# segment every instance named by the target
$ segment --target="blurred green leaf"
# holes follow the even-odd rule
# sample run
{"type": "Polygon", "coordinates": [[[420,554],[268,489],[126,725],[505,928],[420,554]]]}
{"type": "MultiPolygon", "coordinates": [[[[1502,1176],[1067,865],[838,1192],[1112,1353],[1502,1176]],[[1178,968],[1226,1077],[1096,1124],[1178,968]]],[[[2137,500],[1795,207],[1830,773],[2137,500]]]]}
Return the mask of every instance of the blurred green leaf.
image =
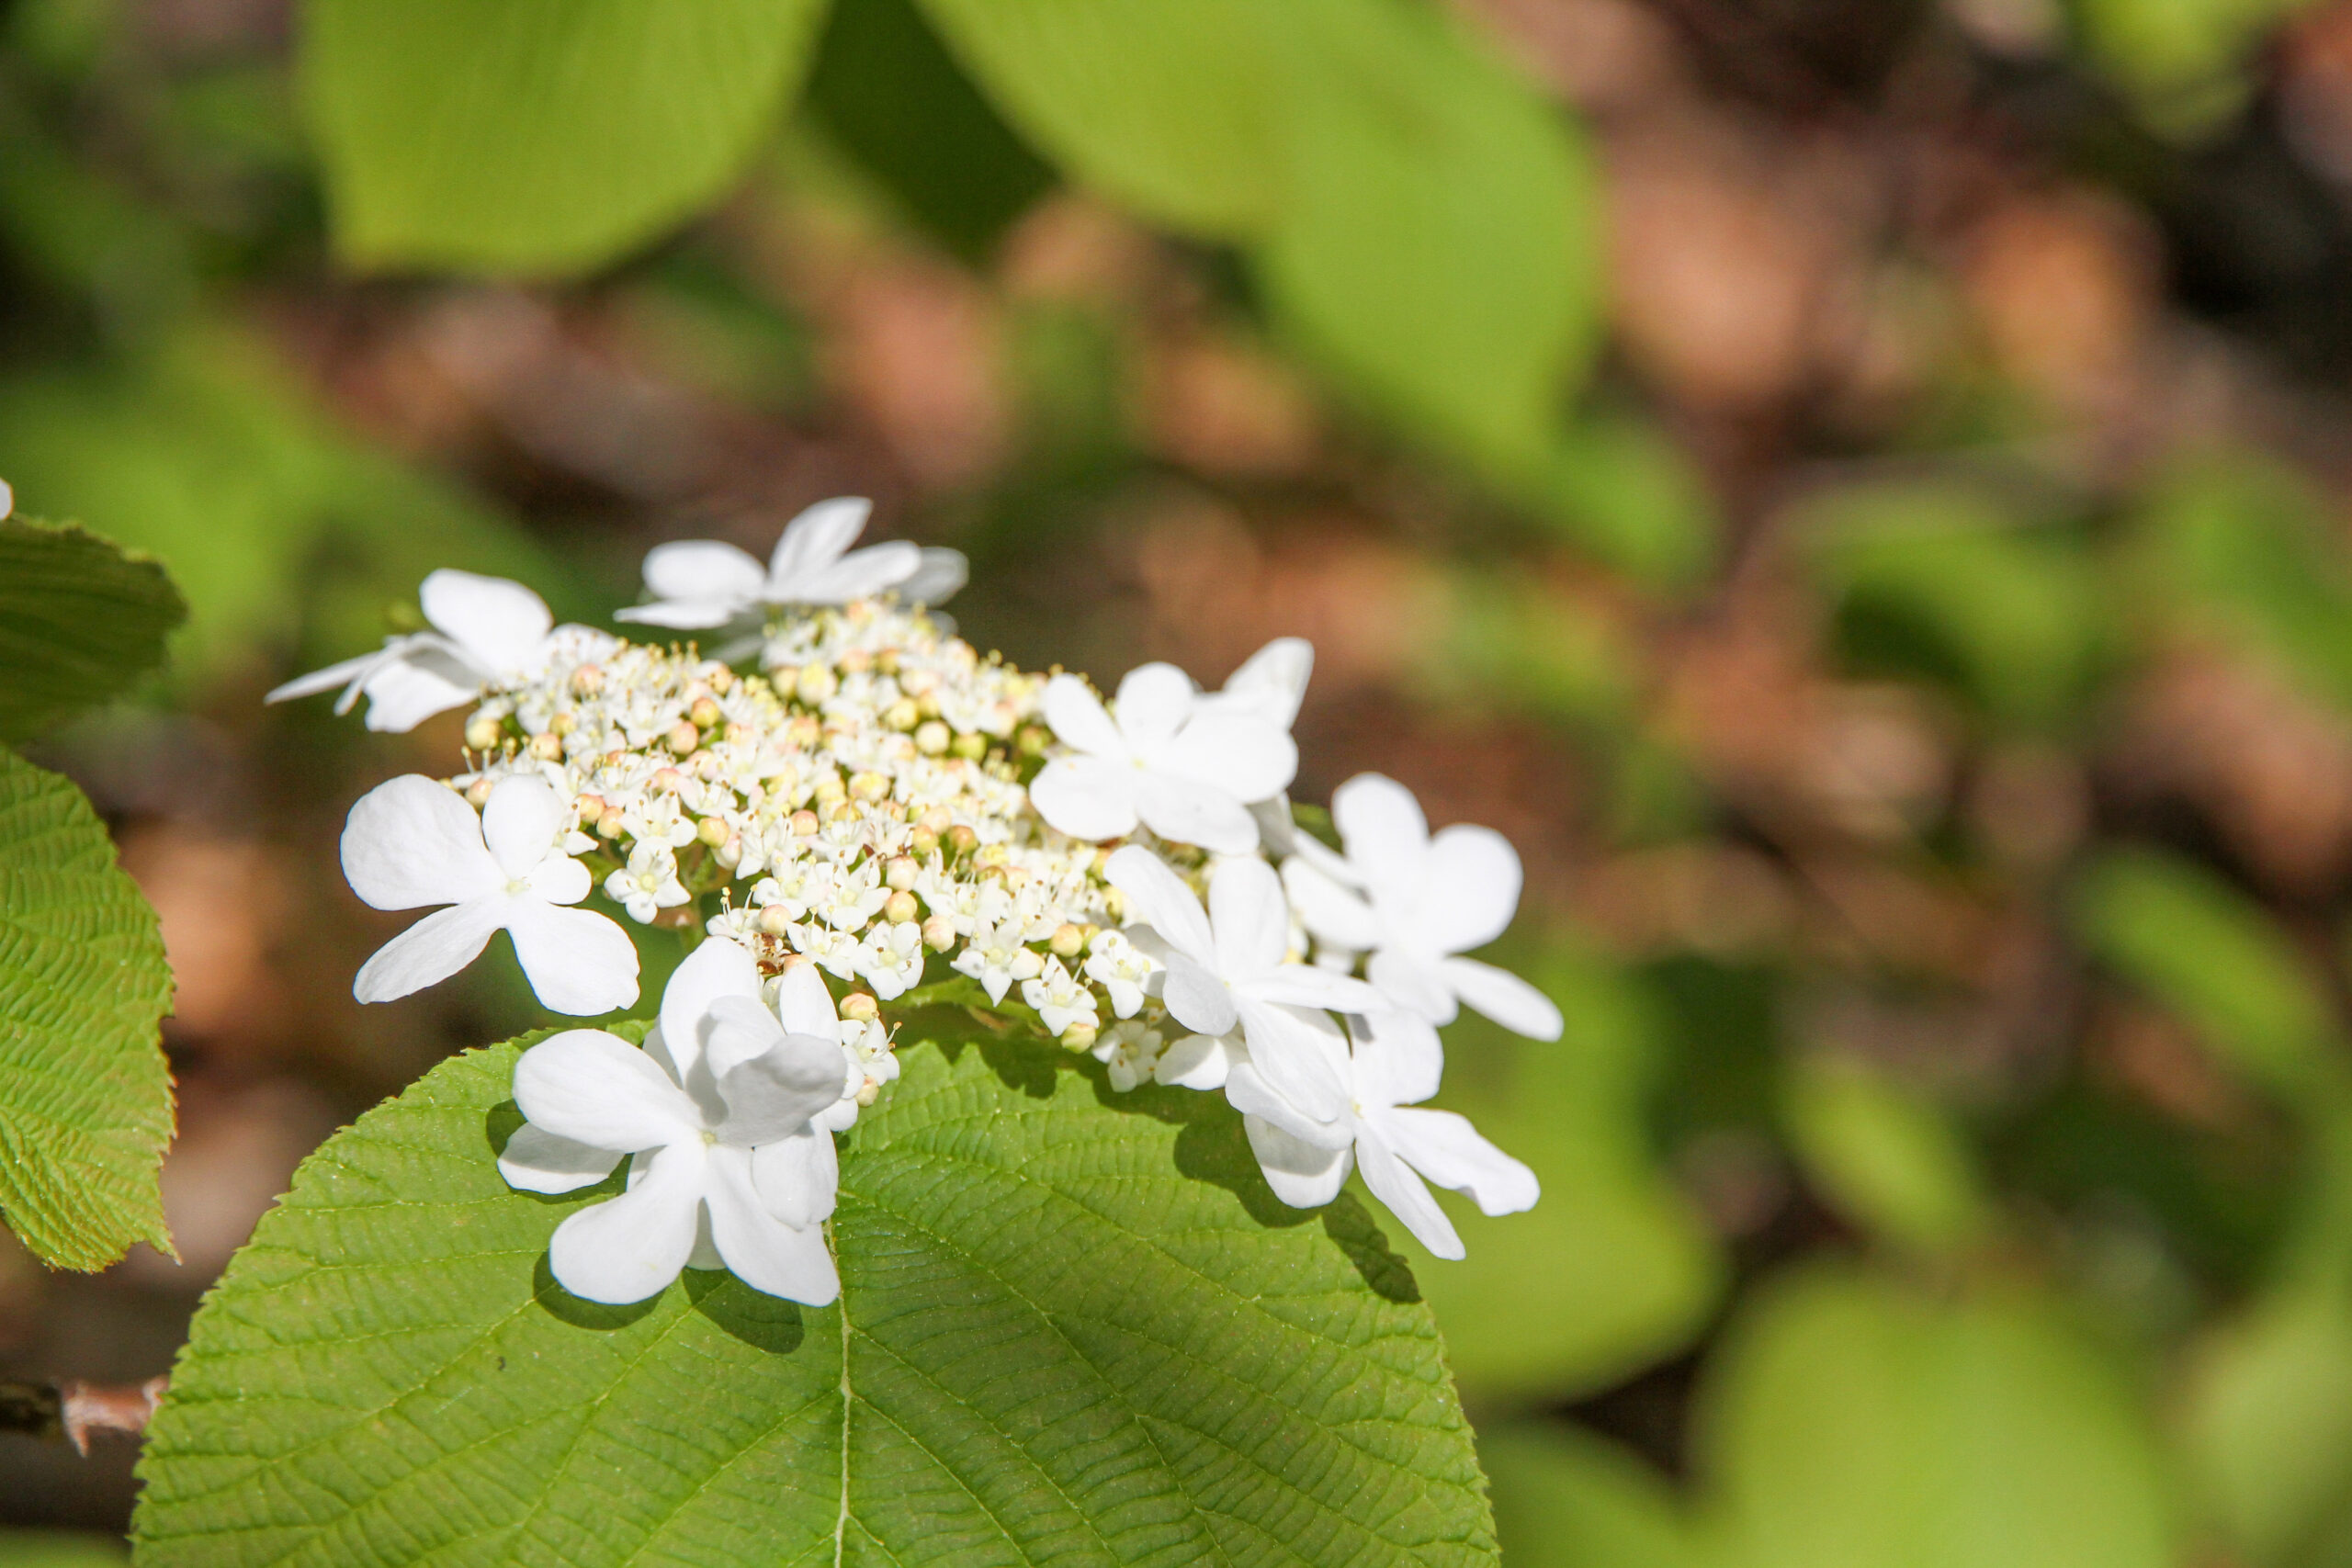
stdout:
{"type": "Polygon", "coordinates": [[[503,274],[565,274],[594,268],[684,219],[730,184],[775,122],[809,48],[821,10],[815,0],[308,0],[300,37],[301,85],[325,170],[337,246],[353,263],[370,267],[425,265],[503,274]]]}
{"type": "Polygon", "coordinates": [[[1206,237],[1235,239],[1256,232],[1273,220],[1289,176],[1281,156],[1288,92],[1272,41],[1272,15],[1247,0],[920,0],[944,40],[1014,126],[1077,179],[1154,221],[1206,237]]]}
{"type": "Polygon", "coordinates": [[[1511,479],[1549,473],[1571,377],[1581,370],[1597,340],[1597,175],[1583,141],[1521,81],[1468,43],[1437,9],[1400,0],[1304,0],[1291,8],[1292,94],[1285,145],[1291,181],[1280,211],[1255,259],[1278,318],[1362,396],[1415,434],[1511,479]]]}
{"type": "Polygon", "coordinates": [[[835,0],[816,52],[808,92],[808,103],[840,143],[894,195],[915,220],[967,262],[983,263],[1006,227],[1055,182],[1052,171],[1009,130],[949,56],[911,0],[835,0]]]}
{"type": "Polygon", "coordinates": [[[1498,1537],[1510,1568],[1701,1568],[1702,1552],[1665,1477],[1642,1460],[1581,1427],[1560,1423],[1528,1421],[1482,1429],[1478,1448],[1493,1495],[1498,1537]]]}
{"type": "Polygon", "coordinates": [[[2310,0],[2074,0],[2075,13],[2094,56],[2120,85],[2136,96],[2151,123],[2161,130],[2194,135],[2210,130],[2242,105],[2249,90],[2240,73],[2267,30],[2310,0]]]}
{"type": "Polygon", "coordinates": [[[1893,1082],[1880,1070],[1840,1055],[1818,1051],[1800,1054],[1784,1083],[1784,1116],[1795,1147],[1815,1184],[1829,1201],[1859,1227],[1900,1247],[1926,1254],[1948,1253],[1984,1239],[1994,1224],[1993,1209],[1984,1193],[1973,1151],[1939,1108],[1893,1082]]]}
{"type": "Polygon", "coordinates": [[[2195,1352],[2182,1417],[2184,1448],[2214,1518],[2254,1563],[2307,1563],[2325,1537],[2352,1540],[2352,1303],[2336,1282],[2295,1282],[2210,1332],[2195,1352]]]}
{"type": "Polygon", "coordinates": [[[1418,672],[1418,680],[1430,695],[1477,708],[1517,707],[1565,725],[1614,727],[1633,709],[1636,657],[1621,629],[1595,609],[1526,571],[1464,570],[1453,574],[1447,584],[1443,639],[1433,667],[1418,672]]]}
{"type": "Polygon", "coordinates": [[[174,1126],[172,1085],[158,1031],[174,989],[154,913],[119,866],[105,829],[75,785],[0,748],[0,1214],[27,1247],[52,1266],[94,1270],[113,1262],[139,1240],[171,1251],[157,1182],[162,1156],[174,1126]]]}
{"type": "Polygon", "coordinates": [[[2226,454],[2182,462],[2151,490],[2136,524],[2139,595],[2159,637],[2187,633],[2223,642],[2282,668],[2323,697],[2352,707],[2352,562],[2344,551],[2329,505],[2308,479],[2279,463],[2249,454],[2226,454]]]}
{"type": "Polygon", "coordinates": [[[59,527],[17,516],[0,521],[0,741],[20,743],[81,709],[107,703],[163,660],[165,637],[187,617],[187,606],[162,568],[75,525],[59,527]]]}
{"type": "Polygon", "coordinates": [[[1531,972],[1564,1011],[1566,1031],[1558,1043],[1533,1045],[1472,1017],[1447,1030],[1448,1076],[1436,1103],[1469,1116],[1487,1136],[1536,1170],[1544,1200],[1526,1213],[1489,1219],[1449,1192],[1440,1195],[1468,1248],[1464,1261],[1439,1261],[1392,1230],[1444,1328],[1450,1362],[1472,1404],[1528,1403],[1599,1388],[1676,1350],[1699,1329],[1723,1286],[1724,1261],[1700,1220],[1662,1175],[1648,1146],[1642,1105],[1654,1065],[1657,1023],[1628,982],[1596,961],[1556,951],[1531,972]]]}
{"type": "Polygon", "coordinates": [[[29,1530],[0,1530],[0,1568],[118,1568],[130,1560],[125,1543],[115,1538],[75,1531],[29,1530]]]}
{"type": "Polygon", "coordinates": [[[2106,1369],[2042,1303],[2027,1295],[1995,1295],[1946,1303],[1851,1269],[1817,1268],[1780,1281],[1753,1303],[1709,1373],[1699,1444],[1725,1568],[2168,1568],[2176,1562],[2165,1474],[2140,1414],[2106,1369]]]}
{"type": "Polygon", "coordinates": [[[2180,857],[2151,851],[2113,851],[2087,868],[2075,892],[2075,924],[2094,954],[2190,1026],[2220,1058],[2274,1092],[2290,1097],[2307,1094],[2329,1066],[2335,1031],[2332,1009],[2300,950],[2260,908],[2215,874],[2180,857]]]}
{"type": "Polygon", "coordinates": [[[1713,499],[1689,457],[1652,423],[1630,418],[1607,416],[1580,421],[1560,437],[1553,457],[1549,484],[1537,509],[1559,534],[1600,560],[1656,587],[1674,588],[1693,584],[1714,564],[1720,521],[1713,499]]]}
{"type": "Polygon", "coordinates": [[[1821,499],[1808,507],[1806,521],[1815,531],[1814,567],[1837,600],[1846,642],[1867,661],[1946,677],[2005,723],[2048,726],[2077,707],[2089,690],[2109,643],[2101,583],[2086,553],[2046,531],[2024,528],[1985,495],[1952,485],[1915,484],[1859,488],[1821,499]]]}

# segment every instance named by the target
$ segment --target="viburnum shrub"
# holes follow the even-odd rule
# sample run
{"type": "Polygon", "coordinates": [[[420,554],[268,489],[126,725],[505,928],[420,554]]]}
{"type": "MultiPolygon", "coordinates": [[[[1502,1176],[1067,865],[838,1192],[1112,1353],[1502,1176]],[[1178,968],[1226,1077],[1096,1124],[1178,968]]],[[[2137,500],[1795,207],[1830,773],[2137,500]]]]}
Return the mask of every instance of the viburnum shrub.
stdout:
{"type": "Polygon", "coordinates": [[[1491,1557],[1484,1489],[1428,1314],[1406,1269],[1342,1189],[1351,1171],[1435,1256],[1464,1255],[1430,1182],[1502,1215],[1537,1201],[1534,1174],[1430,1100],[1443,1071],[1439,1030],[1466,1006],[1529,1037],[1556,1039],[1559,1011],[1525,980],[1466,954],[1503,933],[1521,892],[1515,852],[1485,828],[1430,829],[1409,791],[1374,773],[1341,784],[1325,818],[1289,801],[1309,646],[1272,642],[1214,693],[1163,662],[1131,671],[1108,699],[1076,673],[1031,674],[978,653],[927,608],[965,581],[961,556],[897,542],[854,549],[867,506],[836,500],[796,519],[765,565],[727,544],[673,543],[646,559],[647,601],[616,618],[698,639],[646,644],[564,625],[519,583],[439,570],[421,589],[426,629],[278,689],[273,701],[338,688],[380,730],[469,705],[459,772],[388,780],[352,807],[341,849],[352,889],[379,909],[431,909],[359,970],[359,1000],[396,999],[456,974],[503,931],[535,994],[553,1012],[600,1019],[640,1002],[638,925],[690,943],[646,1020],[565,1029],[455,1058],[315,1155],[201,1313],[146,1458],[141,1552],[171,1562],[1374,1562],[1491,1557]]]}

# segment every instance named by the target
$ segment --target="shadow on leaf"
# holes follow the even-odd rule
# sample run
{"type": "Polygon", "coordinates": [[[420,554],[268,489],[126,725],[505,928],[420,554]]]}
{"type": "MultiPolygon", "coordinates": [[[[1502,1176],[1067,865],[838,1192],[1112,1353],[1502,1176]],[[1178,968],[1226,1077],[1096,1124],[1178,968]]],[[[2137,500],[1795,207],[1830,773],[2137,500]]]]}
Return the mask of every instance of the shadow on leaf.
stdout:
{"type": "Polygon", "coordinates": [[[553,1279],[548,1257],[543,1253],[535,1264],[533,1295],[538,1304],[555,1317],[574,1326],[605,1332],[629,1326],[653,1310],[660,1299],[659,1295],[635,1303],[610,1305],[586,1301],[569,1292],[553,1279]]]}
{"type": "Polygon", "coordinates": [[[797,1303],[760,1292],[727,1272],[690,1269],[682,1275],[686,1294],[695,1310],[737,1339],[758,1349],[781,1354],[790,1354],[799,1347],[805,1335],[801,1308],[797,1303]]]}

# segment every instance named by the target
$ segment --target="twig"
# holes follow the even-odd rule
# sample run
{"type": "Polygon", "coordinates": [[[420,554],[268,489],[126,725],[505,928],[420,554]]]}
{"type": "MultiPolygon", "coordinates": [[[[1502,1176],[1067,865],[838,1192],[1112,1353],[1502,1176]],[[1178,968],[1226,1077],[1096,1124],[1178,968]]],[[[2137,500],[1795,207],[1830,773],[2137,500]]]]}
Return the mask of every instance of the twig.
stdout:
{"type": "Polygon", "coordinates": [[[64,1438],[86,1456],[93,1433],[121,1433],[135,1437],[142,1433],[167,1386],[167,1380],[160,1375],[137,1385],[96,1384],[74,1379],[53,1384],[0,1382],[0,1431],[18,1432],[49,1439],[64,1438]]]}

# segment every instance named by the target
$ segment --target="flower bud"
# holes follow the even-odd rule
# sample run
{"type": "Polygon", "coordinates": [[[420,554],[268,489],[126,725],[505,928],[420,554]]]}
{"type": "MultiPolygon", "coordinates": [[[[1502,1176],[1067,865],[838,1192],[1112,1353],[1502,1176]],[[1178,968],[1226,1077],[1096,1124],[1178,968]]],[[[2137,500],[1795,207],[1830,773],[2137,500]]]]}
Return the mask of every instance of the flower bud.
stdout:
{"type": "Polygon", "coordinates": [[[918,901],[911,892],[901,890],[893,893],[883,907],[884,918],[894,925],[914,919],[920,911],[918,901]]]}
{"type": "Polygon", "coordinates": [[[680,720],[667,730],[662,740],[673,752],[682,757],[693,751],[700,743],[700,733],[692,722],[680,720]]]}
{"type": "Polygon", "coordinates": [[[599,835],[608,840],[617,838],[625,829],[625,815],[618,807],[605,808],[597,821],[596,829],[599,835]]]}
{"type": "Polygon", "coordinates": [[[478,715],[469,721],[464,730],[464,742],[467,747],[479,750],[491,750],[497,747],[503,736],[503,725],[500,720],[478,715]]]}
{"type": "Polygon", "coordinates": [[[977,832],[967,825],[956,824],[948,829],[944,838],[952,855],[958,857],[971,853],[978,842],[977,832]]]}
{"type": "Polygon", "coordinates": [[[857,1103],[863,1108],[869,1108],[878,1100],[881,1086],[877,1081],[868,1078],[859,1089],[855,1097],[857,1103]]]}
{"type": "Polygon", "coordinates": [[[882,716],[883,722],[889,728],[898,731],[912,730],[920,720],[920,715],[916,704],[910,699],[902,698],[890,705],[882,716]]]}
{"type": "Polygon", "coordinates": [[[570,682],[572,691],[582,696],[592,696],[601,692],[605,682],[604,673],[599,667],[592,664],[579,667],[572,671],[570,682]]]}
{"type": "Polygon", "coordinates": [[[718,725],[723,716],[718,704],[710,697],[705,696],[695,700],[689,708],[688,716],[692,723],[703,729],[708,729],[718,725]]]}
{"type": "Polygon", "coordinates": [[[842,654],[839,663],[843,673],[857,673],[865,671],[873,666],[873,655],[864,649],[853,648],[842,654]]]}
{"type": "Polygon", "coordinates": [[[820,825],[816,813],[806,807],[794,812],[788,820],[791,832],[796,836],[804,837],[812,836],[818,832],[820,825]]]}
{"type": "Polygon", "coordinates": [[[740,836],[730,832],[724,842],[716,846],[714,850],[714,858],[720,866],[730,871],[740,863],[743,853],[743,846],[740,836]]]}
{"type": "Polygon", "coordinates": [[[943,806],[934,805],[925,809],[919,819],[920,825],[936,835],[944,835],[953,824],[953,815],[943,806]]]}
{"type": "Polygon", "coordinates": [[[564,751],[560,739],[551,731],[533,737],[529,748],[532,756],[537,760],[553,761],[561,760],[564,751]]]}
{"type": "Polygon", "coordinates": [[[1097,1041],[1099,1033],[1097,1027],[1080,1022],[1069,1025],[1058,1038],[1064,1048],[1075,1054],[1081,1054],[1091,1050],[1097,1041]]]}
{"type": "Polygon", "coordinates": [[[954,920],[944,915],[934,915],[923,923],[922,937],[926,945],[935,952],[944,953],[955,945],[958,935],[954,920]]]}
{"type": "Polygon", "coordinates": [[[696,836],[704,844],[716,848],[725,843],[732,831],[724,818],[717,816],[702,818],[696,828],[696,836]]]}
{"type": "Polygon", "coordinates": [[[857,800],[870,803],[883,798],[890,793],[890,780],[880,773],[866,771],[853,775],[848,787],[850,796],[857,800]]]}
{"type": "Polygon", "coordinates": [[[478,777],[467,785],[463,795],[469,803],[478,808],[485,806],[495,786],[493,781],[486,777],[478,777]]]}
{"type": "Polygon", "coordinates": [[[573,808],[575,818],[580,821],[593,823],[602,816],[605,804],[599,795],[593,793],[583,793],[575,798],[573,808]]]}
{"type": "Polygon", "coordinates": [[[730,691],[736,682],[736,677],[732,670],[724,664],[714,664],[707,672],[706,680],[713,692],[723,696],[730,691]]]}
{"type": "Polygon", "coordinates": [[[884,867],[884,878],[887,886],[895,890],[910,890],[919,879],[921,869],[919,863],[911,858],[903,855],[892,857],[884,867]]]}
{"type": "Polygon", "coordinates": [[[823,736],[822,725],[812,716],[799,715],[794,717],[786,727],[786,739],[794,749],[804,751],[815,750],[821,742],[823,736]]]}
{"type": "Polygon", "coordinates": [[[737,745],[749,745],[755,738],[755,733],[750,726],[740,722],[729,722],[722,732],[723,739],[729,743],[737,745]]]}
{"type": "Polygon", "coordinates": [[[1048,732],[1039,726],[1028,725],[1022,728],[1017,733],[1016,747],[1020,756],[1033,759],[1043,756],[1050,739],[1048,732]]]}
{"type": "Polygon", "coordinates": [[[1049,946],[1054,953],[1065,959],[1075,957],[1085,948],[1086,931],[1076,924],[1065,922],[1057,928],[1050,938],[1049,946]]]}
{"type": "Polygon", "coordinates": [[[977,731],[956,736],[951,745],[950,750],[954,755],[970,761],[978,761],[986,755],[989,744],[988,738],[977,731]]]}
{"type": "Polygon", "coordinates": [[[910,847],[919,856],[928,857],[937,850],[939,843],[938,834],[929,828],[919,826],[911,830],[909,840],[910,847]]]}
{"type": "Polygon", "coordinates": [[[811,705],[820,705],[837,694],[840,682],[832,671],[821,665],[811,665],[801,670],[796,682],[797,693],[802,702],[811,705]]]}
{"type": "Polygon", "coordinates": [[[761,909],[757,922],[759,930],[767,936],[779,937],[786,936],[793,921],[781,905],[769,905],[761,909]]]}
{"type": "Polygon", "coordinates": [[[578,716],[574,711],[568,709],[556,713],[550,722],[550,731],[559,738],[568,736],[577,728],[578,716]]]}
{"type": "Polygon", "coordinates": [[[937,756],[946,752],[953,737],[947,726],[936,718],[931,718],[922,722],[913,734],[918,750],[927,755],[937,756]]]}
{"type": "Polygon", "coordinates": [[[839,1011],[842,1018],[860,1022],[874,1021],[878,1016],[878,1004],[873,996],[862,990],[854,990],[843,998],[839,1011]]]}

